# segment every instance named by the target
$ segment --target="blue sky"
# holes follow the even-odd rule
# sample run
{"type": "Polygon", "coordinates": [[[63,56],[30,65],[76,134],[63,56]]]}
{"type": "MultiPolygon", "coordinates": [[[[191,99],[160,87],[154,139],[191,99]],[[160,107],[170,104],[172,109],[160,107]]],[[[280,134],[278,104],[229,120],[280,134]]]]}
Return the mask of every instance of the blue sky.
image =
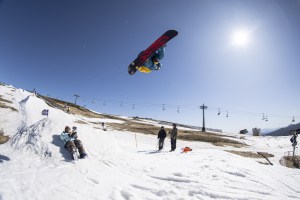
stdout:
{"type": "Polygon", "coordinates": [[[206,111],[206,126],[233,132],[246,128],[250,131],[252,127],[265,128],[274,128],[290,124],[294,115],[297,124],[300,120],[299,68],[300,36],[300,0],[191,0],[187,1],[173,0],[158,1],[120,0],[101,1],[91,0],[0,0],[0,81],[11,84],[17,87],[31,90],[35,88],[39,93],[74,102],[74,93],[80,96],[77,103],[100,112],[130,116],[137,116],[161,119],[202,126],[202,113],[199,107],[203,102],[209,107],[206,111]],[[179,32],[178,36],[168,43],[165,56],[162,62],[162,70],[148,74],[137,73],[132,76],[128,75],[127,68],[141,50],[147,47],[164,32],[172,28],[179,32]],[[243,30],[248,34],[248,45],[232,45],[233,32],[243,30]],[[268,116],[268,122],[262,120],[263,113],[268,116]],[[222,114],[217,115],[219,107],[222,114]]]}

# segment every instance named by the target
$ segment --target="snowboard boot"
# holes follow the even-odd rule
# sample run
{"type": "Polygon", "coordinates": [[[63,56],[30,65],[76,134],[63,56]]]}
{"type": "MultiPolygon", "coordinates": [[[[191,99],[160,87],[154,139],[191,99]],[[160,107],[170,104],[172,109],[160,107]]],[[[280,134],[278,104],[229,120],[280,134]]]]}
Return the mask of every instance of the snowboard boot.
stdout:
{"type": "Polygon", "coordinates": [[[81,155],[80,153],[80,158],[82,159],[87,157],[87,154],[86,153],[82,153],[81,155]]]}
{"type": "Polygon", "coordinates": [[[76,152],[75,151],[72,155],[72,159],[75,161],[79,160],[78,159],[78,156],[76,152]]]}
{"type": "Polygon", "coordinates": [[[154,70],[160,70],[162,65],[160,64],[162,63],[158,63],[157,65],[156,63],[156,69],[154,70]]]}

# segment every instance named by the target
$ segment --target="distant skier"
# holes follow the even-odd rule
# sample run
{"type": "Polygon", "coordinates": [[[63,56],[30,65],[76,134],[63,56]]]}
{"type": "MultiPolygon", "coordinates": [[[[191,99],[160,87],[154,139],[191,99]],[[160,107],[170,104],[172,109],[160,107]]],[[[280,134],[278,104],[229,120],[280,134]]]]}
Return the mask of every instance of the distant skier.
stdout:
{"type": "Polygon", "coordinates": [[[77,132],[77,128],[75,127],[74,126],[72,132],[69,126],[66,126],[64,131],[61,135],[60,137],[64,143],[66,147],[73,157],[74,160],[78,159],[77,158],[76,149],[78,149],[80,156],[80,158],[84,158],[88,155],[86,154],[81,141],[78,138],[77,132]]]}
{"type": "Polygon", "coordinates": [[[158,140],[159,146],[158,144],[159,148],[158,146],[159,150],[158,148],[159,151],[163,149],[164,141],[166,137],[166,131],[164,130],[164,126],[162,126],[158,134],[158,136],[159,142],[158,140]]]}
{"type": "Polygon", "coordinates": [[[103,121],[101,124],[102,125],[102,129],[105,130],[106,130],[105,127],[105,125],[103,121]]]}
{"type": "MultiPolygon", "coordinates": [[[[149,73],[154,70],[160,70],[162,66],[163,65],[159,62],[164,58],[164,54],[165,50],[164,48],[166,45],[163,46],[163,47],[159,48],[157,52],[156,52],[148,59],[146,61],[143,65],[144,66],[139,67],[138,70],[143,73],[149,73]]],[[[139,54],[140,55],[143,51],[139,54]]]]}
{"type": "Polygon", "coordinates": [[[37,96],[37,93],[34,87],[33,89],[33,96],[37,96]]]}
{"type": "Polygon", "coordinates": [[[176,124],[173,124],[173,128],[170,132],[171,138],[171,150],[169,151],[174,151],[176,148],[176,142],[178,133],[177,131],[176,124]]]}

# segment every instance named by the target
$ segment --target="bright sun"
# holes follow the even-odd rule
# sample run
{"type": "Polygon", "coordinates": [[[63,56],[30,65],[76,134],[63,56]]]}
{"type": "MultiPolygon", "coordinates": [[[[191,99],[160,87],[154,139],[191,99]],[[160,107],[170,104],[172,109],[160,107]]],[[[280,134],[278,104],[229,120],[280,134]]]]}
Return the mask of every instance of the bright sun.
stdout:
{"type": "Polygon", "coordinates": [[[233,45],[237,47],[244,47],[248,45],[250,40],[249,32],[248,32],[244,30],[238,30],[234,32],[233,32],[231,40],[233,45]]]}

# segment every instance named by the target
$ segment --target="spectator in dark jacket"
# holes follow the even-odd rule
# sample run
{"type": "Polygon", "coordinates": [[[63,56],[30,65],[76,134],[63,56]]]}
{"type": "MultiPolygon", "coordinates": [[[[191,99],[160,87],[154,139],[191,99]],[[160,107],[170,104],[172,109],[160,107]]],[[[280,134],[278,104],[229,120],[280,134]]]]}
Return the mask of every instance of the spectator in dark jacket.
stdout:
{"type": "Polygon", "coordinates": [[[173,128],[170,132],[171,138],[171,150],[169,151],[174,151],[176,149],[176,145],[177,135],[178,134],[177,131],[176,124],[173,124],[173,128]]]}
{"type": "Polygon", "coordinates": [[[163,149],[164,141],[166,137],[166,131],[165,131],[163,126],[162,126],[158,134],[159,144],[159,150],[158,148],[159,151],[163,149]]]}

